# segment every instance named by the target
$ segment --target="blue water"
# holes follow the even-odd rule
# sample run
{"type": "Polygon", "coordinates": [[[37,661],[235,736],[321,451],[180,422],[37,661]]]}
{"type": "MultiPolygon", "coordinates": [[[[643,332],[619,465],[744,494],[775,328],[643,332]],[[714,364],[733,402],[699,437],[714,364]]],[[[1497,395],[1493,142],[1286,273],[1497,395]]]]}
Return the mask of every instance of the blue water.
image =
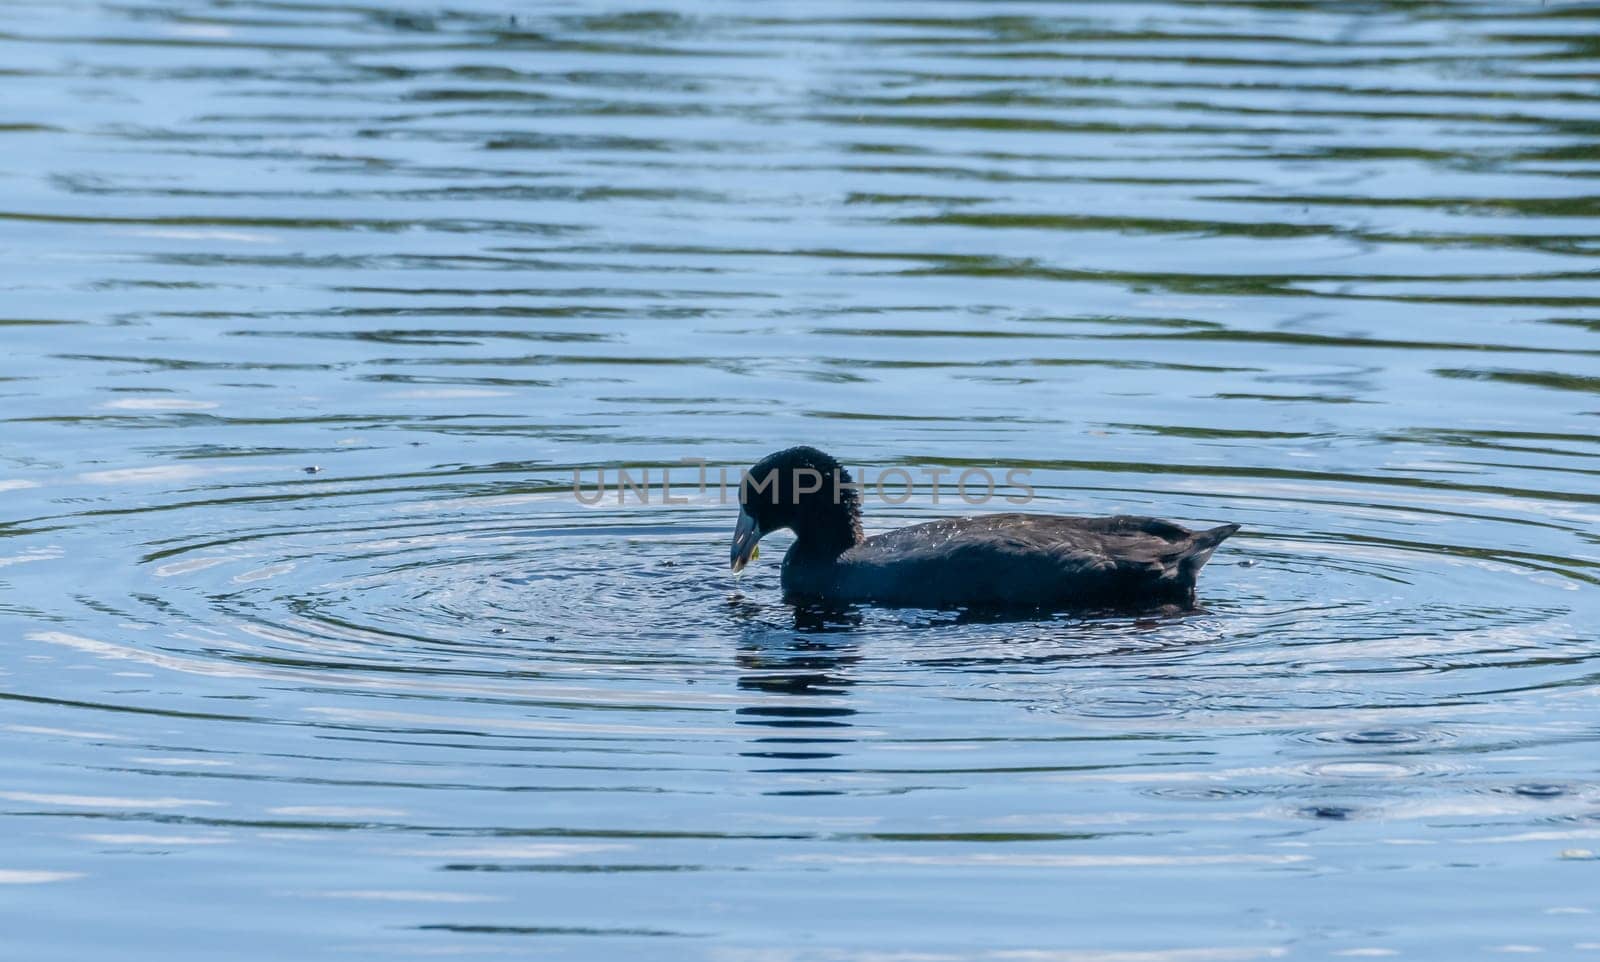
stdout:
{"type": "MultiPolygon", "coordinates": [[[[1600,439],[1600,153],[1600,9],[1584,4],[888,2],[366,5],[220,0],[214,3],[0,3],[0,956],[35,962],[453,957],[742,962],[1202,962],[1280,958],[1580,958],[1600,952],[1600,439]],[[726,572],[735,508],[697,490],[685,457],[734,470],[790,443],[815,443],[859,470],[1027,469],[1042,512],[1154,514],[1191,524],[1243,523],[1201,578],[1202,612],[1180,617],[985,621],[948,613],[872,610],[818,623],[780,602],[777,536],[742,580],[726,572]],[[672,473],[680,503],[580,503],[571,480],[621,468],[672,473]]],[[[923,487],[904,505],[868,499],[868,531],[978,510],[923,487]]]]}

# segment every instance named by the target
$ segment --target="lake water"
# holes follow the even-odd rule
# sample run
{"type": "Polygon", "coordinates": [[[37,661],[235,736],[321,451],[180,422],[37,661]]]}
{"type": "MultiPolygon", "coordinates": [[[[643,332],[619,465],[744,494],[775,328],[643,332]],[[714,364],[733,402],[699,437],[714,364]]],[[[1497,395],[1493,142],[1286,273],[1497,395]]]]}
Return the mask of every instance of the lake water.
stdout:
{"type": "MultiPolygon", "coordinates": [[[[0,5],[0,906],[7,958],[37,962],[451,957],[744,962],[1209,962],[1266,959],[1600,957],[1600,287],[1600,7],[1557,2],[1357,3],[720,2],[348,5],[275,0],[174,4],[35,1],[0,5]],[[1155,514],[1192,524],[1243,523],[1200,580],[1205,611],[1184,617],[991,621],[882,609],[816,624],[779,600],[781,537],[739,582],[726,571],[735,510],[675,471],[680,504],[579,503],[571,477],[699,459],[736,469],[791,443],[813,443],[868,471],[977,466],[1031,470],[1035,512],[1155,514]]],[[[868,531],[977,510],[924,489],[906,504],[868,503],[868,531]]]]}

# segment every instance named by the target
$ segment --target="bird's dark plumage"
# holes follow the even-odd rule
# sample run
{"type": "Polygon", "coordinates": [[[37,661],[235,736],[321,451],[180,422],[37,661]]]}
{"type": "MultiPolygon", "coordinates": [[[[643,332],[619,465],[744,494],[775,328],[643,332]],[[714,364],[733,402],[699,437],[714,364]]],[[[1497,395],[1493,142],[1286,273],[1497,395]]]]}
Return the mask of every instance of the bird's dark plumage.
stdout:
{"type": "Polygon", "coordinates": [[[782,586],[790,600],[935,608],[962,607],[1046,608],[1060,610],[1138,609],[1195,604],[1195,578],[1218,544],[1240,529],[1234,523],[1196,532],[1155,518],[1128,516],[1090,518],[1012,513],[984,515],[919,524],[868,538],[861,533],[859,492],[837,461],[814,448],[796,447],[768,456],[749,470],[741,487],[741,516],[733,548],[733,567],[741,570],[762,535],[787,526],[797,536],[782,565],[782,586]]]}

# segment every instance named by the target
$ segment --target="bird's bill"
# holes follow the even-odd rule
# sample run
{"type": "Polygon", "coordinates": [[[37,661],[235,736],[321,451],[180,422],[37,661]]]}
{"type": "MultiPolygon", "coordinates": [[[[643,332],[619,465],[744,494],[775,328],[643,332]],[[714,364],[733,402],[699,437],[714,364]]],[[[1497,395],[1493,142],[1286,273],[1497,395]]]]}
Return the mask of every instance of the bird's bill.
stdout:
{"type": "Polygon", "coordinates": [[[742,571],[750,561],[759,556],[758,545],[761,534],[756,522],[749,514],[741,510],[731,546],[731,568],[734,573],[742,571]]]}

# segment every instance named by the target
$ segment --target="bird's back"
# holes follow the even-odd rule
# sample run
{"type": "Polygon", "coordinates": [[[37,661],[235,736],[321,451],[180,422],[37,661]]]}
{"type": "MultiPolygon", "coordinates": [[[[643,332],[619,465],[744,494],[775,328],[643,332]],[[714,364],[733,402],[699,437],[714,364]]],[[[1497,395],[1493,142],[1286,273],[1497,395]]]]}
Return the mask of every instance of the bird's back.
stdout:
{"type": "Polygon", "coordinates": [[[1155,518],[1128,516],[1089,518],[1011,513],[944,520],[904,528],[869,538],[830,562],[791,554],[784,564],[783,585],[789,595],[834,601],[869,602],[926,607],[1045,607],[1069,609],[1129,609],[1193,603],[1195,576],[1218,544],[1239,529],[1233,524],[1198,532],[1155,518]]]}

